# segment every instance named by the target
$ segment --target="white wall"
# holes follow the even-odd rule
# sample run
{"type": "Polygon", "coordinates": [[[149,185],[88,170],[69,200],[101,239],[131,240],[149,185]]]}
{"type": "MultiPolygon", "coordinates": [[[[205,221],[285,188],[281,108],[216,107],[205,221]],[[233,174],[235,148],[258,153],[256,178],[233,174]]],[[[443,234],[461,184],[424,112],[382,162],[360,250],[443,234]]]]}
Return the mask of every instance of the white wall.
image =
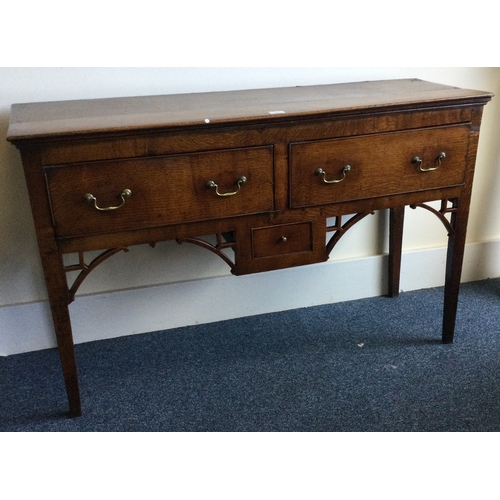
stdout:
{"type": "MultiPolygon", "coordinates": [[[[220,319],[231,317],[374,295],[384,291],[379,287],[353,287],[347,275],[340,279],[342,265],[347,270],[355,261],[357,269],[385,263],[381,257],[386,251],[386,214],[381,213],[364,220],[347,234],[335,250],[326,268],[337,273],[334,285],[348,294],[323,293],[297,301],[291,290],[284,292],[274,306],[264,302],[257,291],[263,286],[270,287],[305,275],[303,270],[280,271],[276,282],[265,276],[233,278],[220,260],[197,247],[169,242],[160,244],[154,250],[147,246],[132,248],[129,253],[118,254],[95,270],[83,284],[79,294],[90,304],[101,304],[104,297],[115,299],[115,316],[126,318],[131,304],[160,291],[165,300],[133,313],[140,320],[128,329],[126,320],[120,332],[106,319],[89,322],[90,313],[87,309],[74,324],[76,342],[80,341],[220,319]],[[210,294],[211,285],[213,293],[222,294],[225,286],[242,288],[246,306],[229,308],[210,294]],[[175,297],[175,320],[165,312],[166,303],[175,297]],[[255,296],[247,287],[245,279],[254,284],[255,296]],[[193,302],[210,306],[193,308],[193,302]],[[121,290],[134,290],[123,294],[116,294],[121,290]],[[142,290],[156,284],[156,289],[142,290]],[[145,321],[140,327],[142,314],[145,321]]],[[[500,68],[368,68],[0,68],[0,137],[6,137],[10,104],[20,102],[210,91],[330,83],[379,79],[415,77],[456,86],[492,91],[500,97],[500,68]]],[[[47,313],[45,288],[19,155],[15,147],[0,139],[0,355],[53,346],[53,335],[47,313]]],[[[500,276],[498,246],[500,238],[500,99],[496,98],[485,107],[471,209],[468,239],[471,249],[466,258],[466,280],[500,276]]],[[[429,279],[422,281],[422,270],[417,268],[419,260],[430,251],[441,255],[447,239],[440,222],[425,211],[407,211],[404,250],[415,258],[404,271],[406,289],[442,283],[441,271],[429,271],[429,279]]],[[[80,315],[76,299],[71,311],[80,315]]]]}

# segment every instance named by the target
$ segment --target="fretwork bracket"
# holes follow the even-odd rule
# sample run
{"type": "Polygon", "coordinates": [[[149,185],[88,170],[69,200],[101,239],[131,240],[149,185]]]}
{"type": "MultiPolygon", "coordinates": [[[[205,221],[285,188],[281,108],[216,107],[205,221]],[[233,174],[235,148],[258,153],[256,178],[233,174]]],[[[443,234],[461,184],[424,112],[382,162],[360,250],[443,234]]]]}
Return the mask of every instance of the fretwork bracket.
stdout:
{"type": "Polygon", "coordinates": [[[333,236],[329,240],[326,246],[326,252],[328,256],[339,241],[342,236],[352,227],[357,223],[369,215],[373,215],[375,212],[364,212],[356,214],[352,217],[346,222],[342,225],[342,218],[346,216],[339,215],[334,217],[335,221],[335,224],[331,226],[327,226],[327,232],[334,232],[333,236]]]}
{"type": "Polygon", "coordinates": [[[441,200],[441,206],[439,210],[436,209],[425,203],[411,204],[410,208],[414,209],[418,208],[422,208],[427,210],[435,215],[442,223],[447,231],[449,237],[455,235],[454,221],[454,217],[458,210],[458,199],[454,198],[455,199],[445,199],[441,200]],[[447,218],[448,214],[451,214],[450,220],[447,218]]]}
{"type": "Polygon", "coordinates": [[[196,237],[181,238],[176,240],[178,244],[187,243],[195,244],[212,252],[222,259],[231,268],[231,272],[235,272],[236,266],[235,261],[232,260],[222,251],[229,248],[235,251],[236,243],[233,233],[216,233],[216,243],[212,244],[203,239],[196,237]]]}
{"type": "Polygon", "coordinates": [[[88,265],[85,262],[84,252],[78,252],[78,264],[69,265],[64,267],[65,273],[80,271],[78,275],[70,287],[68,285],[69,297],[69,303],[73,302],[77,291],[87,276],[100,264],[112,256],[121,251],[128,252],[128,247],[120,247],[118,248],[109,249],[96,256],[88,265]]]}
{"type": "MultiPolygon", "coordinates": [[[[105,250],[87,264],[85,260],[84,252],[78,252],[78,263],[64,266],[65,273],[75,272],[79,272],[76,278],[70,286],[68,283],[69,303],[73,302],[76,294],[83,282],[95,268],[109,258],[121,251],[128,252],[127,246],[105,250]]],[[[225,249],[231,249],[235,251],[236,244],[233,233],[220,233],[216,235],[216,243],[212,244],[198,237],[178,239],[176,241],[180,244],[185,242],[195,244],[214,253],[226,262],[233,272],[236,267],[235,262],[228,257],[224,252],[225,249]]],[[[150,243],[150,246],[154,248],[155,243],[150,243]]]]}

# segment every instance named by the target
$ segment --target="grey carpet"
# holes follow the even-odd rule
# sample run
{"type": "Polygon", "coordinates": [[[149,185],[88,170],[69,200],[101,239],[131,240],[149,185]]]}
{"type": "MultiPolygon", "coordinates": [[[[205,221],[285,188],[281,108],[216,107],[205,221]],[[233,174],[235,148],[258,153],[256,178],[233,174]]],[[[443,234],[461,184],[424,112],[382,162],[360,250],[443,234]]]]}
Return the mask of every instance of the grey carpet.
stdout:
{"type": "Polygon", "coordinates": [[[404,293],[395,299],[382,297],[308,308],[77,345],[76,349],[83,405],[83,417],[67,419],[67,404],[57,351],[53,349],[0,358],[0,431],[161,431],[166,432],[189,431],[295,431],[299,432],[410,431],[500,431],[500,278],[462,285],[454,344],[446,345],[440,343],[443,288],[404,293]]]}

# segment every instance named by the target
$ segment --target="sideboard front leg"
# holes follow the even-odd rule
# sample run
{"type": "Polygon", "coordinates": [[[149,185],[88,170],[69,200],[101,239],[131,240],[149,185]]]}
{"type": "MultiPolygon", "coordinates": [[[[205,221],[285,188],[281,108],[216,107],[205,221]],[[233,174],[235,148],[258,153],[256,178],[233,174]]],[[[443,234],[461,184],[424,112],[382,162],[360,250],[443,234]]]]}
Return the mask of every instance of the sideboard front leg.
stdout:
{"type": "Polygon", "coordinates": [[[53,321],[69,406],[70,416],[76,417],[81,415],[81,405],[73,338],[69,311],[68,307],[71,301],[62,254],[59,249],[53,225],[52,214],[46,186],[44,170],[40,167],[43,163],[40,153],[29,149],[21,151],[30,199],[37,237],[39,250],[53,321]]]}
{"type": "Polygon", "coordinates": [[[464,255],[468,217],[468,205],[459,203],[457,198],[449,201],[451,201],[454,211],[451,215],[451,224],[454,229],[449,235],[448,240],[445,282],[443,322],[442,337],[443,343],[452,343],[454,335],[462,268],[464,255]]]}
{"type": "Polygon", "coordinates": [[[402,254],[403,229],[404,223],[404,216],[405,206],[390,209],[389,234],[389,280],[388,295],[391,297],[396,297],[399,295],[400,283],[401,258],[402,254]]]}
{"type": "Polygon", "coordinates": [[[55,329],[58,348],[65,384],[69,406],[70,416],[75,417],[81,416],[81,405],[74,345],[68,307],[64,304],[51,305],[52,315],[55,329]]]}
{"type": "Polygon", "coordinates": [[[42,264],[46,280],[49,299],[59,353],[65,384],[71,417],[81,416],[81,405],[76,362],[69,308],[70,298],[63,264],[61,255],[54,248],[55,244],[50,241],[41,245],[42,264]]]}

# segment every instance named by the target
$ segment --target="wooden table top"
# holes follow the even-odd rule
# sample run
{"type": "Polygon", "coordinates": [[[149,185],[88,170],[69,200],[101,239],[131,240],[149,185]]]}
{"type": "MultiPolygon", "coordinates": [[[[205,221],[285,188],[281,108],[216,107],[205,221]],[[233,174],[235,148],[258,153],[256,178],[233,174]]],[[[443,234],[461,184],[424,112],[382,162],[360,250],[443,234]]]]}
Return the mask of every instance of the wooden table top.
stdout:
{"type": "Polygon", "coordinates": [[[376,109],[384,110],[426,107],[435,103],[463,104],[473,102],[485,102],[491,99],[491,93],[474,90],[469,90],[413,79],[403,79],[307,86],[181,94],[109,98],[12,104],[7,140],[14,142],[32,139],[139,130],[170,129],[182,127],[208,127],[215,124],[219,125],[249,122],[277,123],[300,119],[305,117],[362,113],[376,109]]]}

